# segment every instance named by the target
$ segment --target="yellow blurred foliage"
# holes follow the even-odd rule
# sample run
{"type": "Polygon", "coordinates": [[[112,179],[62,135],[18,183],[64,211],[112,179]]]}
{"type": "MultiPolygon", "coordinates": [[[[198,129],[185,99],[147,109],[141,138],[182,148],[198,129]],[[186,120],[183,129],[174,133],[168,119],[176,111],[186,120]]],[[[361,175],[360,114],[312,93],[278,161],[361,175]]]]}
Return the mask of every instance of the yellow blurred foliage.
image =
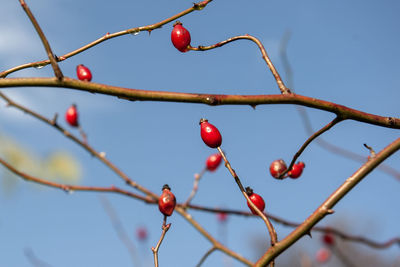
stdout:
{"type": "MultiPolygon", "coordinates": [[[[68,184],[78,184],[82,175],[82,169],[80,163],[71,155],[65,151],[59,151],[50,153],[47,157],[43,158],[35,154],[25,147],[19,144],[11,138],[0,135],[0,156],[17,169],[30,175],[40,178],[68,184]]],[[[16,177],[15,175],[4,168],[0,168],[1,186],[4,192],[13,192],[20,177],[16,177]]]]}

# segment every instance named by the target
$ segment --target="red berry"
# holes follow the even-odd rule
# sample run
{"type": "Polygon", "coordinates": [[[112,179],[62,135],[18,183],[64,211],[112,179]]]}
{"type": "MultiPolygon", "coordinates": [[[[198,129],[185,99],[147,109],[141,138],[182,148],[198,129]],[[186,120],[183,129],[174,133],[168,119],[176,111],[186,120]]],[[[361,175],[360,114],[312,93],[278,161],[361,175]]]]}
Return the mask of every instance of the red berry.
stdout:
{"type": "Polygon", "coordinates": [[[323,243],[329,246],[330,246],[334,245],[335,241],[333,234],[332,234],[328,232],[327,232],[323,235],[322,239],[323,243]]]}
{"type": "Polygon", "coordinates": [[[173,212],[176,205],[176,199],[174,195],[170,190],[170,187],[166,184],[165,184],[162,189],[162,193],[158,201],[158,204],[160,212],[164,214],[166,216],[171,216],[173,212]]]}
{"type": "Polygon", "coordinates": [[[206,161],[206,167],[208,171],[215,171],[217,169],[221,162],[222,158],[221,154],[217,153],[209,156],[206,161]]]}
{"type": "Polygon", "coordinates": [[[273,161],[270,166],[269,171],[270,169],[270,174],[275,178],[279,178],[279,176],[287,170],[287,167],[285,163],[282,159],[278,159],[278,160],[273,161]]]}
{"type": "Polygon", "coordinates": [[[330,259],[331,255],[331,251],[326,248],[321,248],[317,251],[316,256],[316,260],[320,263],[325,263],[330,259]]]}
{"type": "Polygon", "coordinates": [[[217,215],[217,217],[218,221],[222,223],[225,222],[226,222],[228,216],[227,213],[221,212],[220,211],[217,215]]]}
{"type": "Polygon", "coordinates": [[[292,169],[288,172],[289,177],[293,178],[294,179],[295,179],[301,176],[302,173],[305,166],[306,165],[302,162],[298,162],[298,163],[293,165],[292,169]]]}
{"type": "Polygon", "coordinates": [[[81,64],[77,66],[76,69],[78,79],[82,81],[90,81],[92,80],[92,76],[91,71],[87,67],[82,64],[81,64]]]}
{"type": "Polygon", "coordinates": [[[65,114],[65,118],[68,123],[69,124],[74,127],[78,127],[79,126],[78,119],[78,114],[77,109],[75,104],[72,104],[67,110],[65,114]]]}
{"type": "MultiPolygon", "coordinates": [[[[253,191],[250,187],[246,187],[246,192],[253,204],[255,204],[258,209],[262,212],[264,211],[265,207],[265,203],[262,197],[259,195],[253,192],[253,191]]],[[[247,202],[247,204],[251,211],[254,215],[257,215],[257,213],[251,206],[249,202],[247,202]]]]}
{"type": "Polygon", "coordinates": [[[212,148],[216,148],[220,146],[222,142],[222,138],[220,133],[218,129],[213,125],[207,122],[209,121],[205,119],[201,119],[200,121],[201,131],[201,137],[205,144],[212,148]]]}
{"type": "Polygon", "coordinates": [[[142,241],[146,240],[148,236],[147,229],[144,227],[141,227],[137,228],[136,232],[137,238],[141,241],[142,241]]]}
{"type": "Polygon", "coordinates": [[[191,41],[191,37],[189,31],[185,28],[182,25],[178,20],[174,25],[173,29],[171,33],[171,40],[176,49],[177,49],[182,52],[187,52],[191,41]]]}

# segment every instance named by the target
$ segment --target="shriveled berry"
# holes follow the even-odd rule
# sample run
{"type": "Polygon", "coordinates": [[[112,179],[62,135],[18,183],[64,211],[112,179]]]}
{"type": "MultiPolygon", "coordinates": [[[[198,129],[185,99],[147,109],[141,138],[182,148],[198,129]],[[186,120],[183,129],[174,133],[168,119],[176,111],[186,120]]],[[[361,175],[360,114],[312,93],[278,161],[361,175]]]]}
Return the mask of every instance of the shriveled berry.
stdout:
{"type": "Polygon", "coordinates": [[[222,158],[221,154],[220,153],[216,153],[209,156],[206,161],[206,167],[208,171],[215,171],[219,166],[221,162],[222,158]]]}
{"type": "Polygon", "coordinates": [[[282,159],[278,159],[278,160],[273,161],[270,166],[269,171],[270,169],[270,174],[275,178],[279,178],[281,174],[285,172],[287,169],[286,163],[282,159]]]}
{"type": "Polygon", "coordinates": [[[171,33],[171,40],[175,48],[179,50],[181,52],[187,52],[191,41],[191,37],[189,31],[181,25],[183,24],[178,21],[174,24],[174,25],[173,29],[171,33]]]}
{"type": "Polygon", "coordinates": [[[67,110],[65,114],[65,118],[68,124],[72,126],[73,127],[77,127],[79,126],[78,119],[78,115],[77,108],[75,104],[72,104],[67,110]]]}
{"type": "Polygon", "coordinates": [[[158,204],[160,212],[164,214],[166,216],[171,216],[173,212],[176,205],[176,199],[174,195],[170,190],[170,187],[166,184],[165,184],[162,189],[162,193],[160,197],[159,196],[158,204]]]}
{"type": "MultiPolygon", "coordinates": [[[[253,191],[250,187],[246,187],[246,192],[250,199],[253,204],[262,212],[264,211],[265,207],[265,203],[262,197],[259,195],[253,192],[253,191]]],[[[252,208],[249,202],[247,200],[247,204],[251,211],[254,215],[258,215],[257,214],[256,210],[252,208]]]]}
{"type": "Polygon", "coordinates": [[[215,126],[211,124],[205,119],[201,119],[200,122],[201,132],[201,137],[205,144],[212,148],[216,148],[220,146],[221,146],[222,141],[222,137],[219,131],[215,126]]]}
{"type": "Polygon", "coordinates": [[[325,248],[321,248],[317,251],[316,256],[316,260],[320,263],[325,263],[330,259],[331,255],[331,251],[329,249],[325,248]]]}
{"type": "Polygon", "coordinates": [[[92,79],[92,75],[90,69],[88,68],[82,64],[81,64],[77,66],[76,69],[78,79],[82,81],[91,81],[92,79]]]}
{"type": "Polygon", "coordinates": [[[302,162],[297,162],[299,163],[294,164],[292,168],[288,173],[289,177],[295,179],[301,176],[302,173],[305,166],[306,165],[302,162]]]}

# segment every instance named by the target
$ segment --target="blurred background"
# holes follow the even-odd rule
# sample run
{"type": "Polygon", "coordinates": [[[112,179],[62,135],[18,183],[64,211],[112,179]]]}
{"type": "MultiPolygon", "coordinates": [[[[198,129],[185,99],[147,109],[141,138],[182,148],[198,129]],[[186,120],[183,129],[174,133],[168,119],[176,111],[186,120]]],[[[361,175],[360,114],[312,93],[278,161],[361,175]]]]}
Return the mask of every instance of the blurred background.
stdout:
{"type": "MultiPolygon", "coordinates": [[[[245,186],[250,186],[266,201],[266,211],[291,221],[302,222],[348,177],[360,167],[361,163],[330,152],[313,142],[299,158],[307,165],[300,179],[274,180],[267,169],[273,160],[281,158],[288,162],[309,136],[296,105],[234,106],[212,106],[179,103],[135,102],[68,89],[50,88],[13,88],[0,90],[14,100],[50,118],[59,113],[59,124],[67,127],[63,114],[72,103],[77,104],[82,126],[88,137],[88,142],[137,182],[159,194],[163,184],[169,183],[179,202],[186,200],[193,186],[194,175],[203,169],[207,157],[215,151],[204,145],[199,134],[199,119],[204,117],[219,128],[223,137],[222,148],[245,186]]],[[[191,33],[192,46],[213,44],[236,35],[252,34],[261,40],[283,79],[287,80],[280,50],[283,40],[287,37],[286,55],[292,69],[293,87],[296,93],[333,102],[378,115],[400,117],[398,100],[400,80],[399,23],[400,2],[396,1],[262,1],[236,2],[220,0],[211,2],[203,11],[191,13],[180,20],[191,33]]],[[[162,216],[156,207],[121,195],[78,192],[71,194],[26,182],[11,174],[2,167],[0,171],[0,266],[153,266],[151,247],[156,245],[161,232],[162,216]],[[111,208],[134,245],[135,260],[119,238],[106,207],[111,208]],[[146,238],[138,238],[137,230],[146,228],[146,238]]],[[[149,33],[114,38],[59,64],[65,76],[76,77],[75,68],[80,63],[92,69],[93,82],[138,89],[215,94],[278,94],[279,90],[256,45],[247,41],[238,41],[210,51],[181,53],[172,46],[170,38],[173,22],[149,33]]],[[[83,185],[104,186],[116,185],[127,189],[121,179],[88,153],[47,125],[13,108],[7,108],[1,99],[0,110],[0,154],[19,169],[46,179],[83,185]]],[[[27,2],[46,35],[55,54],[60,56],[76,49],[106,34],[158,22],[192,6],[192,1],[97,1],[44,0],[27,2]]],[[[400,179],[376,169],[335,206],[335,214],[327,217],[318,225],[335,227],[346,233],[364,236],[380,242],[399,236],[400,179]]],[[[6,0],[0,10],[0,71],[25,63],[47,58],[38,36],[18,1],[6,0]]],[[[229,216],[222,224],[215,214],[190,210],[191,215],[212,234],[233,250],[254,261],[268,248],[269,239],[263,222],[256,218],[229,216]]],[[[159,258],[161,266],[194,266],[212,245],[177,214],[167,219],[172,225],[160,249],[159,258]]],[[[367,144],[378,152],[398,137],[398,131],[346,120],[321,136],[324,140],[367,158],[369,152],[362,144],[367,144]]],[[[199,192],[191,203],[211,207],[220,207],[248,211],[245,201],[227,170],[222,166],[215,172],[205,174],[199,184],[199,192]]],[[[398,245],[379,251],[361,244],[338,240],[339,247],[355,266],[400,266],[398,245]]],[[[317,232],[312,238],[304,237],[276,260],[277,266],[302,266],[307,261],[318,267],[315,256],[323,245],[317,232]]],[[[306,108],[312,126],[316,131],[334,118],[333,114],[306,108]]],[[[238,262],[215,251],[202,266],[243,266],[238,262]]],[[[29,68],[8,77],[51,77],[53,73],[50,65],[40,69],[29,68]]],[[[280,240],[293,228],[274,223],[280,240]]],[[[399,171],[399,153],[384,162],[399,171]]],[[[334,254],[324,266],[346,266],[334,254]]],[[[78,136],[79,131],[69,128],[78,136]]]]}

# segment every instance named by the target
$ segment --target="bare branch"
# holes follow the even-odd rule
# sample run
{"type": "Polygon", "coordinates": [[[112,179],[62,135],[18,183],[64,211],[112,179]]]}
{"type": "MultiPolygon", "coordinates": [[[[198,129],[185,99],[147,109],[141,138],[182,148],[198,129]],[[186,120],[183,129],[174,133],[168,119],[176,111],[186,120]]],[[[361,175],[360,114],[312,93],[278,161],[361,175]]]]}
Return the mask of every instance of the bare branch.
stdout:
{"type": "Polygon", "coordinates": [[[226,157],[226,156],[220,147],[217,147],[218,150],[222,157],[225,162],[225,164],[226,168],[227,168],[237,184],[241,192],[247,201],[262,219],[265,223],[267,227],[270,237],[271,246],[274,246],[277,241],[278,243],[277,234],[272,224],[262,211],[260,211],[256,205],[251,201],[244,188],[238,176],[231,166],[231,165],[226,157]]]}
{"type": "Polygon", "coordinates": [[[61,70],[58,65],[49,43],[45,35],[39,25],[33,14],[27,5],[25,1],[26,0],[19,0],[22,7],[31,21],[40,38],[47,53],[48,57],[53,69],[55,75],[60,82],[63,78],[63,75],[61,70]]]}
{"type": "Polygon", "coordinates": [[[207,46],[189,47],[190,50],[199,51],[205,51],[221,47],[231,42],[233,42],[239,40],[249,40],[253,42],[257,45],[260,50],[262,54],[262,57],[268,66],[273,75],[280,90],[282,94],[289,94],[291,93],[290,89],[286,87],[279,74],[269,57],[263,45],[259,39],[253,36],[246,34],[247,35],[236,36],[209,46],[207,46]]]}
{"type": "Polygon", "coordinates": [[[91,82],[89,83],[65,77],[61,82],[53,78],[14,78],[0,79],[0,88],[32,86],[33,87],[58,87],[75,89],[89,92],[115,96],[132,101],[136,100],[147,101],[173,102],[194,103],[201,103],[211,105],[248,105],[253,106],[271,104],[293,104],[305,106],[333,113],[341,117],[344,121],[348,119],[389,128],[400,129],[400,119],[392,117],[384,117],[352,109],[342,105],[310,97],[294,94],[268,95],[226,95],[186,93],[132,89],[95,83],[91,82]]]}

